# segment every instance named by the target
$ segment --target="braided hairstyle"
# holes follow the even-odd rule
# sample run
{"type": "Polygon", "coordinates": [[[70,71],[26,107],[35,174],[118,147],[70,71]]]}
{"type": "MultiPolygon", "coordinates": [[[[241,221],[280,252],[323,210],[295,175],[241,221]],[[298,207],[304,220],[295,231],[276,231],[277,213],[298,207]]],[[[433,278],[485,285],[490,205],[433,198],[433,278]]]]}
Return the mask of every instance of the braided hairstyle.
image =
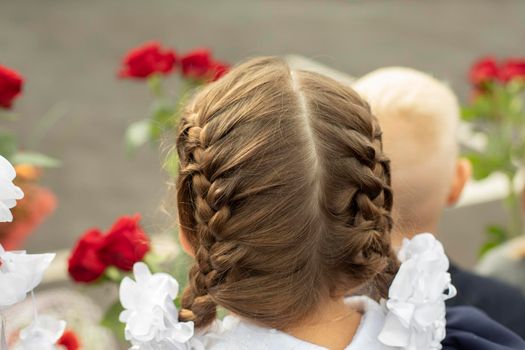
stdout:
{"type": "Polygon", "coordinates": [[[316,73],[291,70],[284,60],[269,57],[253,59],[237,67],[224,77],[200,91],[188,105],[181,119],[177,140],[177,149],[180,160],[180,172],[177,181],[177,205],[181,230],[195,254],[195,262],[189,273],[189,285],[183,293],[180,319],[194,321],[197,327],[205,327],[215,319],[217,305],[265,326],[281,329],[294,325],[311,315],[325,299],[360,289],[375,298],[385,297],[398,265],[390,245],[392,199],[389,162],[382,152],[380,129],[368,106],[353,90],[316,73]]]}

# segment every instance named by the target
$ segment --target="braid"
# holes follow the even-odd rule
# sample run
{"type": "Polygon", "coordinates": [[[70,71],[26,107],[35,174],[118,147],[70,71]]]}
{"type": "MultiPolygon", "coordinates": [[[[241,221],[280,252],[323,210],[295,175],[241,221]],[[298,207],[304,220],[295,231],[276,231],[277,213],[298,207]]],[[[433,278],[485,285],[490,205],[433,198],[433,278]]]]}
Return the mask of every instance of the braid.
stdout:
{"type": "Polygon", "coordinates": [[[376,298],[385,297],[392,280],[398,270],[398,262],[391,248],[390,235],[393,224],[391,213],[393,201],[389,160],[382,151],[381,132],[376,119],[372,116],[368,105],[351,90],[315,74],[303,72],[302,82],[304,91],[311,103],[311,110],[315,106],[317,117],[314,121],[318,146],[322,151],[321,156],[326,172],[324,205],[330,217],[336,219],[330,221],[322,249],[329,270],[339,270],[342,275],[340,279],[332,279],[332,290],[337,290],[346,285],[349,290],[365,286],[369,291],[370,296],[376,298]],[[349,115],[337,110],[335,106],[353,103],[353,114],[349,115]],[[332,84],[333,92],[329,95],[317,94],[322,85],[332,84]]]}
{"type": "Polygon", "coordinates": [[[381,273],[377,273],[372,280],[371,284],[378,295],[370,295],[376,299],[383,298],[387,298],[390,286],[399,269],[400,263],[394,250],[391,245],[391,234],[393,226],[393,220],[391,212],[393,205],[393,197],[391,185],[391,178],[390,161],[385,155],[382,150],[382,139],[380,130],[375,117],[372,117],[374,121],[376,133],[375,138],[375,143],[378,150],[379,158],[378,162],[381,167],[381,172],[379,176],[383,181],[383,201],[382,206],[384,218],[386,219],[385,229],[383,235],[383,241],[385,241],[383,247],[382,256],[386,261],[386,265],[381,273]]]}
{"type": "Polygon", "coordinates": [[[364,278],[370,286],[370,296],[376,299],[387,297],[389,287],[399,267],[399,262],[391,246],[391,232],[393,225],[391,213],[393,202],[389,161],[382,152],[381,139],[381,134],[373,116],[369,117],[373,122],[374,136],[370,141],[374,151],[370,153],[371,157],[367,160],[362,161],[363,167],[363,174],[359,188],[350,207],[350,214],[355,216],[353,224],[356,230],[360,230],[363,235],[362,239],[356,240],[359,244],[364,260],[365,269],[369,274],[365,274],[364,278]]]}
{"type": "Polygon", "coordinates": [[[178,142],[185,145],[181,154],[181,171],[179,187],[186,191],[188,186],[193,190],[192,196],[194,209],[194,231],[192,236],[194,240],[198,240],[197,249],[195,253],[196,264],[191,268],[189,275],[189,285],[184,292],[182,299],[182,309],[180,315],[182,319],[194,321],[197,327],[206,326],[216,318],[216,304],[209,292],[217,283],[225,272],[217,269],[218,266],[213,264],[210,255],[218,240],[217,233],[220,232],[220,227],[226,223],[230,215],[230,210],[227,204],[220,202],[217,197],[217,191],[213,190],[214,185],[212,181],[213,175],[209,166],[211,157],[207,146],[206,129],[197,113],[189,113],[188,117],[184,118],[181,124],[181,130],[178,142]]]}

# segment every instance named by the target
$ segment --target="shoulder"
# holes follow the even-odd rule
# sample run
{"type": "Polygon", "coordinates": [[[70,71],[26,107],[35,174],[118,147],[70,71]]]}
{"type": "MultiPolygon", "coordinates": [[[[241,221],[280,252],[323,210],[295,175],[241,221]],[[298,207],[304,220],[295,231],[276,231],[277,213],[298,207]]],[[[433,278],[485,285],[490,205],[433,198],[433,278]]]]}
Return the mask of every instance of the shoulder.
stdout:
{"type": "Polygon", "coordinates": [[[216,320],[209,328],[202,332],[195,335],[192,346],[192,350],[216,350],[237,349],[237,346],[233,346],[233,342],[238,343],[237,345],[243,342],[242,335],[242,331],[239,332],[240,325],[240,321],[237,317],[228,316],[221,320],[216,320]],[[238,334],[241,333],[241,337],[239,338],[238,334]]]}
{"type": "MultiPolygon", "coordinates": [[[[328,350],[322,347],[300,340],[277,330],[261,327],[233,316],[227,316],[222,322],[217,321],[212,328],[201,334],[195,336],[195,341],[192,345],[191,350],[307,350],[328,350]]],[[[345,350],[391,350],[395,348],[382,344],[377,337],[384,327],[386,315],[382,306],[367,297],[349,297],[345,302],[363,314],[360,325],[351,343],[345,350]]]]}
{"type": "Polygon", "coordinates": [[[192,350],[263,350],[286,349],[317,350],[319,347],[313,347],[290,336],[279,331],[264,327],[258,326],[250,322],[242,320],[235,316],[230,315],[225,317],[222,321],[217,320],[210,328],[203,333],[196,335],[192,350]]]}
{"type": "Polygon", "coordinates": [[[520,349],[525,349],[525,342],[519,336],[493,320],[482,312],[474,308],[465,306],[451,307],[447,309],[447,314],[446,337],[443,342],[443,350],[497,350],[520,349]]]}
{"type": "Polygon", "coordinates": [[[525,337],[525,322],[523,322],[523,316],[525,313],[525,297],[520,290],[503,282],[497,280],[472,273],[452,265],[450,271],[453,284],[458,288],[458,295],[454,298],[447,301],[447,306],[454,306],[469,305],[478,308],[486,313],[493,319],[518,333],[520,336],[525,337]]]}
{"type": "Polygon", "coordinates": [[[525,305],[525,298],[519,289],[505,283],[492,278],[479,275],[475,273],[464,270],[452,264],[451,263],[450,272],[453,284],[457,286],[455,287],[461,288],[470,293],[474,292],[478,295],[484,296],[488,295],[492,298],[496,295],[500,295],[511,298],[515,300],[517,299],[525,305]]]}

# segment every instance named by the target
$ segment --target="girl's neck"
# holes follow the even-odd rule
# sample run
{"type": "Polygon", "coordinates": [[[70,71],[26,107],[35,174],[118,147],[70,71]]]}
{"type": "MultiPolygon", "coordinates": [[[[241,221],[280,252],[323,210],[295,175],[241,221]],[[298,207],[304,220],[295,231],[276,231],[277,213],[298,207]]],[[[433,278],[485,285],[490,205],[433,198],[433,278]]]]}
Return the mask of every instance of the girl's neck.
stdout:
{"type": "Polygon", "coordinates": [[[299,326],[290,328],[284,331],[298,339],[332,350],[344,350],[351,342],[360,324],[362,315],[360,311],[353,308],[345,303],[343,298],[336,300],[331,300],[324,305],[319,311],[314,314],[299,326]]]}

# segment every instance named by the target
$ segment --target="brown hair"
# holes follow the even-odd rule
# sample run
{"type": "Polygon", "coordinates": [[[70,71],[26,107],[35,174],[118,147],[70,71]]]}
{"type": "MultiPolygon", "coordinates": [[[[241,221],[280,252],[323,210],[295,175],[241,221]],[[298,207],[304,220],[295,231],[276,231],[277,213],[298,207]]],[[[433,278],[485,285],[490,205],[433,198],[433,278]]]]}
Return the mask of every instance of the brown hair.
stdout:
{"type": "Polygon", "coordinates": [[[351,89],[316,73],[291,70],[285,61],[277,58],[257,58],[240,65],[218,81],[204,88],[187,107],[181,119],[176,147],[180,158],[180,173],[177,183],[177,200],[180,224],[195,253],[195,263],[189,273],[189,284],[182,298],[181,320],[194,320],[197,327],[204,327],[214,320],[218,304],[238,315],[279,330],[294,325],[310,315],[326,297],[365,287],[375,297],[385,296],[398,265],[390,246],[392,194],[390,187],[389,160],[382,154],[380,129],[367,104],[351,89]]]}

